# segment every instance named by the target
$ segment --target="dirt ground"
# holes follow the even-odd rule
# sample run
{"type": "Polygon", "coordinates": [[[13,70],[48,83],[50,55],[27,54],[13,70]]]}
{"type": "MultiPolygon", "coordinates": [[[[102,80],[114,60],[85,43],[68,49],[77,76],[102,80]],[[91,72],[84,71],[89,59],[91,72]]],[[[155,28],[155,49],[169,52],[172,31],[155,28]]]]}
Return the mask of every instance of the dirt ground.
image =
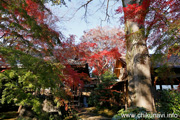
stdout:
{"type": "Polygon", "coordinates": [[[8,112],[4,112],[0,113],[0,120],[16,120],[18,115],[17,111],[10,111],[8,112]]]}
{"type": "Polygon", "coordinates": [[[83,108],[79,111],[78,116],[79,116],[81,120],[111,120],[111,118],[107,117],[94,113],[93,113],[91,109],[94,109],[92,107],[90,108],[83,108]]]}
{"type": "MultiPolygon", "coordinates": [[[[98,114],[97,113],[93,113],[93,109],[95,108],[92,107],[88,107],[90,108],[83,108],[78,110],[78,115],[80,119],[81,120],[111,120],[111,119],[110,117],[106,117],[98,114]]],[[[17,111],[12,111],[8,112],[0,113],[0,120],[16,120],[18,115],[17,111]]]]}

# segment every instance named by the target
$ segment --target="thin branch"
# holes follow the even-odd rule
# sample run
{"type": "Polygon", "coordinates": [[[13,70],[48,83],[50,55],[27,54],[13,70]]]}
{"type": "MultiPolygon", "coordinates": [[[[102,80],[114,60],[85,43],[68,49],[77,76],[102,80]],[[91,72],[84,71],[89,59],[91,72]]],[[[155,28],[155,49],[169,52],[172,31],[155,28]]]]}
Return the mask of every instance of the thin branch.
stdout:
{"type": "Polygon", "coordinates": [[[5,35],[4,33],[0,38],[0,39],[4,37],[5,35]]]}
{"type": "Polygon", "coordinates": [[[101,5],[93,14],[94,14],[102,8],[106,0],[104,0],[101,5]]]}
{"type": "Polygon", "coordinates": [[[88,1],[84,4],[79,7],[75,12],[74,14],[76,14],[80,9],[84,7],[85,9],[85,17],[87,12],[87,7],[89,3],[93,1],[94,0],[90,0],[88,1]]]}
{"type": "Polygon", "coordinates": [[[106,14],[106,19],[108,17],[109,20],[108,8],[109,10],[109,0],[107,1],[106,14]]]}
{"type": "Polygon", "coordinates": [[[102,71],[108,64],[108,60],[106,58],[106,61],[102,68],[101,73],[102,71]]]}
{"type": "MultiPolygon", "coordinates": [[[[89,3],[93,1],[94,0],[90,0],[88,1],[84,4],[82,5],[76,10],[75,11],[72,16],[72,17],[71,17],[65,21],[69,21],[73,18],[74,18],[74,17],[79,10],[84,7],[85,8],[85,12],[84,16],[86,16],[87,12],[87,7],[89,3]]],[[[62,16],[61,18],[63,18],[62,16]]],[[[64,15],[65,17],[65,14],[64,15]]]]}
{"type": "Polygon", "coordinates": [[[77,9],[78,10],[79,10],[83,7],[86,7],[87,9],[88,4],[94,0],[88,0],[90,1],[86,1],[88,2],[84,4],[77,9]]]}
{"type": "Polygon", "coordinates": [[[107,2],[106,11],[106,15],[104,20],[103,21],[102,19],[100,24],[102,25],[102,22],[106,21],[106,19],[108,23],[109,21],[110,16],[108,12],[109,10],[109,0],[107,2]]]}

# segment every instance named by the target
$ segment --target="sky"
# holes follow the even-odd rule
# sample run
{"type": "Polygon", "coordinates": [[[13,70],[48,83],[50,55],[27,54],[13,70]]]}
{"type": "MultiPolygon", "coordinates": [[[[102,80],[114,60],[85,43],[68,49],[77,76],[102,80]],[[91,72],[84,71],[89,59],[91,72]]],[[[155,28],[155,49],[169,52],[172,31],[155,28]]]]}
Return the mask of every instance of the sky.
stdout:
{"type": "Polygon", "coordinates": [[[105,19],[105,14],[107,3],[106,5],[106,0],[104,6],[100,6],[103,4],[100,2],[104,0],[95,0],[90,3],[87,8],[88,10],[87,15],[88,16],[84,17],[85,12],[85,8],[83,7],[79,10],[77,11],[78,8],[88,0],[81,1],[83,0],[78,0],[74,1],[70,0],[72,1],[70,2],[67,1],[67,8],[66,6],[62,6],[56,5],[52,6],[52,4],[48,4],[46,5],[59,20],[56,24],[58,28],[66,37],[71,34],[76,35],[76,42],[80,42],[79,39],[83,34],[83,31],[87,31],[87,30],[95,28],[98,26],[105,26],[116,27],[120,27],[120,23],[119,20],[120,16],[119,14],[115,14],[115,10],[121,5],[121,2],[119,0],[118,2],[114,0],[112,1],[110,0],[109,9],[109,15],[111,15],[110,19],[108,22],[107,20],[103,21],[101,21],[105,19]]]}
{"type": "MultiPolygon", "coordinates": [[[[87,13],[86,17],[84,17],[85,11],[84,7],[83,7],[77,11],[77,10],[81,5],[85,4],[88,0],[71,0],[70,2],[67,0],[66,5],[67,3],[67,6],[61,5],[63,6],[57,5],[53,5],[50,3],[46,4],[47,8],[49,8],[55,16],[59,19],[57,23],[56,21],[56,30],[62,31],[61,32],[67,37],[70,35],[76,35],[75,42],[77,44],[81,42],[80,39],[80,38],[83,34],[83,32],[97,27],[99,26],[103,27],[104,26],[114,27],[124,29],[122,24],[120,24],[120,17],[124,14],[116,14],[115,10],[118,9],[119,6],[122,6],[121,0],[110,0],[108,12],[110,16],[109,22],[107,19],[105,20],[106,15],[107,1],[108,0],[94,0],[88,5],[87,9],[87,13]],[[105,1],[105,3],[103,6],[102,1],[105,1]]],[[[156,51],[148,49],[150,54],[152,54],[156,51]]]]}

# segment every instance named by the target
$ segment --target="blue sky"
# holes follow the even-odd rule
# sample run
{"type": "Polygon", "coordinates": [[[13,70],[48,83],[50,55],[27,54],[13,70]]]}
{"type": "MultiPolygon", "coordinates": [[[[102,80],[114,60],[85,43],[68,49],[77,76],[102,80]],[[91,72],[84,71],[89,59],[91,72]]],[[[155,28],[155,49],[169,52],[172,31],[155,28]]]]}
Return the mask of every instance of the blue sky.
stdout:
{"type": "Polygon", "coordinates": [[[100,2],[103,0],[95,0],[89,4],[88,8],[88,12],[86,18],[84,18],[85,9],[83,8],[76,12],[76,11],[83,3],[87,2],[87,0],[83,1],[81,0],[77,0],[75,1],[67,2],[67,6],[69,7],[61,6],[51,6],[51,4],[47,4],[48,8],[50,8],[54,15],[58,16],[59,22],[55,24],[57,24],[57,26],[62,33],[66,36],[70,35],[68,34],[73,34],[77,36],[76,38],[76,42],[78,42],[79,38],[83,35],[83,31],[90,29],[95,28],[98,26],[102,26],[119,27],[120,25],[119,19],[120,15],[119,14],[115,15],[115,11],[121,4],[121,2],[120,1],[116,3],[115,1],[110,1],[109,15],[113,15],[110,19],[110,21],[108,22],[106,21],[102,22],[100,21],[105,19],[106,4],[100,9],[96,12],[97,9],[101,7],[102,3],[100,2]]]}
{"type": "MultiPolygon", "coordinates": [[[[57,16],[59,20],[60,21],[56,23],[58,30],[60,31],[67,37],[70,35],[76,35],[76,43],[78,43],[80,42],[79,38],[83,35],[83,31],[87,31],[87,30],[95,28],[98,26],[102,26],[116,27],[116,28],[120,27],[123,29],[122,25],[120,25],[120,23],[119,19],[121,15],[119,14],[115,14],[115,10],[120,6],[122,6],[121,0],[118,1],[114,0],[110,0],[109,9],[110,20],[108,23],[107,20],[102,22],[101,21],[105,19],[106,4],[100,9],[97,12],[97,9],[101,7],[103,1],[107,2],[107,0],[93,0],[88,6],[88,11],[87,15],[85,19],[84,18],[85,9],[83,8],[76,12],[76,11],[80,6],[88,1],[89,0],[71,0],[71,2],[68,2],[67,0],[67,7],[62,5],[63,6],[57,5],[47,4],[46,6],[51,10],[53,14],[57,16]]],[[[154,50],[149,50],[150,54],[154,54],[154,50]]]]}

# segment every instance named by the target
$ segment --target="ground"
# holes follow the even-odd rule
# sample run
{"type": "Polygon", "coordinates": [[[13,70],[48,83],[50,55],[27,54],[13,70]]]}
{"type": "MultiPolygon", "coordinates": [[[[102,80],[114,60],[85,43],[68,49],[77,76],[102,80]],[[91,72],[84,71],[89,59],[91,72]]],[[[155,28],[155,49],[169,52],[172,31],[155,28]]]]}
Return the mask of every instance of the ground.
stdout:
{"type": "Polygon", "coordinates": [[[83,108],[79,111],[78,116],[83,120],[111,120],[111,118],[109,117],[101,116],[103,115],[99,114],[93,112],[94,108],[95,107],[91,107],[87,108],[83,108]]]}
{"type": "MultiPolygon", "coordinates": [[[[80,119],[81,120],[111,120],[111,117],[106,117],[103,115],[102,114],[104,111],[98,111],[101,113],[97,114],[99,113],[94,113],[95,107],[89,107],[87,108],[82,108],[77,110],[78,112],[77,114],[80,119]]],[[[18,115],[17,111],[10,111],[8,112],[4,112],[0,113],[0,120],[16,120],[18,115]]],[[[108,113],[112,113],[106,110],[105,111],[107,111],[108,113]]]]}
{"type": "Polygon", "coordinates": [[[0,120],[16,120],[18,115],[18,112],[16,111],[10,111],[6,112],[1,112],[0,115],[0,120]]]}

